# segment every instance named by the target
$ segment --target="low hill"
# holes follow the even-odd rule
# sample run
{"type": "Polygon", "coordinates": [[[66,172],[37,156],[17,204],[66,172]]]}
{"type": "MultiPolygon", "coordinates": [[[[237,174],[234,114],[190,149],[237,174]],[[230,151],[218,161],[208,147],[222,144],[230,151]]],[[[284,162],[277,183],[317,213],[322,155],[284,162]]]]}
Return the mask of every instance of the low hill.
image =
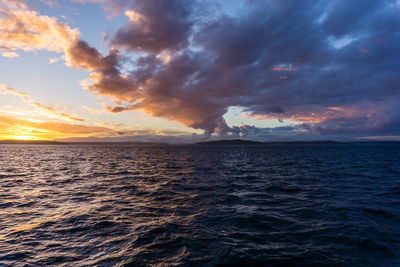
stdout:
{"type": "Polygon", "coordinates": [[[277,142],[262,142],[246,140],[239,139],[235,139],[233,140],[226,140],[208,141],[195,143],[194,145],[207,146],[225,146],[246,145],[258,145],[256,146],[263,145],[296,145],[317,144],[341,144],[341,142],[331,141],[299,141],[277,142]]]}
{"type": "Polygon", "coordinates": [[[264,143],[260,142],[247,140],[235,139],[233,140],[224,140],[212,141],[198,142],[194,144],[197,145],[206,146],[211,145],[261,145],[264,143]]]}

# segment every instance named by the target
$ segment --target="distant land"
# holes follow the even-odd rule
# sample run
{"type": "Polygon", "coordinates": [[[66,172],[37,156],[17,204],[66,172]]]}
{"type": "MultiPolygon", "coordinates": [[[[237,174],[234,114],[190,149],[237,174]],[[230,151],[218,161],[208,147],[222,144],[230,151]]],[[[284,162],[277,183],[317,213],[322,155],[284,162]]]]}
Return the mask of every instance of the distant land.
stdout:
{"type": "Polygon", "coordinates": [[[58,141],[38,140],[0,140],[0,144],[18,144],[41,145],[118,145],[141,146],[164,146],[179,145],[188,146],[192,145],[199,146],[256,146],[279,145],[297,145],[318,144],[322,145],[347,144],[375,144],[373,143],[381,144],[385,143],[392,144],[400,144],[400,141],[355,141],[343,142],[326,140],[316,141],[282,141],[264,142],[248,140],[238,139],[221,139],[223,140],[208,141],[198,142],[190,144],[184,143],[174,143],[174,144],[158,142],[135,142],[131,141],[119,142],[74,142],[62,142],[58,141]]]}
{"type": "Polygon", "coordinates": [[[235,145],[286,145],[307,144],[342,144],[342,142],[332,141],[298,141],[276,142],[263,142],[247,140],[238,139],[234,139],[232,140],[221,140],[213,141],[199,142],[194,144],[197,145],[203,146],[218,145],[222,145],[226,146],[235,145]]]}
{"type": "Polygon", "coordinates": [[[263,143],[262,142],[247,140],[237,139],[233,139],[235,140],[224,140],[210,141],[198,142],[193,145],[197,145],[202,146],[219,145],[223,145],[225,146],[234,145],[263,145],[263,143]]]}
{"type": "Polygon", "coordinates": [[[122,145],[137,146],[168,146],[171,144],[159,142],[141,142],[129,141],[117,142],[119,141],[113,142],[114,141],[102,142],[97,141],[95,142],[68,142],[68,144],[75,145],[119,145],[124,146],[122,145]]]}

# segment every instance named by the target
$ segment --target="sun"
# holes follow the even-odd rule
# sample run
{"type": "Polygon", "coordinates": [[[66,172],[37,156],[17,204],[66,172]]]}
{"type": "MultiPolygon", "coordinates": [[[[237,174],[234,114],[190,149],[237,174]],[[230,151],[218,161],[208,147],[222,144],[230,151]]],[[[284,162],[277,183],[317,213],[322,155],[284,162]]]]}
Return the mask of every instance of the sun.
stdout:
{"type": "Polygon", "coordinates": [[[17,135],[19,136],[15,136],[14,139],[17,140],[37,140],[38,138],[34,136],[24,135],[17,135]]]}

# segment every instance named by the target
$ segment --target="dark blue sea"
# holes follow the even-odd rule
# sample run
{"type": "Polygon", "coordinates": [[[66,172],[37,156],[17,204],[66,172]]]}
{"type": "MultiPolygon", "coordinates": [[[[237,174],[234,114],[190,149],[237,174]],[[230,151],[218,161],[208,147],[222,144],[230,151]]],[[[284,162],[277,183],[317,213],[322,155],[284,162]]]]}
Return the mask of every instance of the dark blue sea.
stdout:
{"type": "Polygon", "coordinates": [[[153,147],[113,145],[0,145],[0,266],[269,266],[400,266],[400,144],[333,144],[327,145],[223,146],[165,146],[153,147]]]}

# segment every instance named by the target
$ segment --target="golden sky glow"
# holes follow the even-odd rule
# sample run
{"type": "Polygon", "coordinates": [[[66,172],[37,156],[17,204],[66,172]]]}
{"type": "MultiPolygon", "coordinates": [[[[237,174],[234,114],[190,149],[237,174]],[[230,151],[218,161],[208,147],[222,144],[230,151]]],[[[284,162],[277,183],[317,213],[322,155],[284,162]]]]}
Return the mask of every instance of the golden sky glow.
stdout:
{"type": "Polygon", "coordinates": [[[58,122],[36,122],[10,117],[0,117],[0,139],[36,140],[45,140],[60,139],[75,136],[89,136],[95,134],[103,133],[103,134],[112,132],[113,130],[105,127],[89,126],[66,123],[58,122]]]}

